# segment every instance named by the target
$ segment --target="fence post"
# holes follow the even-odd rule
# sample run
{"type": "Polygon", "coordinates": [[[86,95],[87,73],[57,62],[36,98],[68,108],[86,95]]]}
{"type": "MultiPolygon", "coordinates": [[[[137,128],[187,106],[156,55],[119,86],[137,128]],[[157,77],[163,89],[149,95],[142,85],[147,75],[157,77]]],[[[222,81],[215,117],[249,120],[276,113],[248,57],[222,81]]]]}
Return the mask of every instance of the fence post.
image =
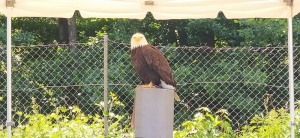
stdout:
{"type": "Polygon", "coordinates": [[[108,116],[105,114],[108,113],[108,36],[105,32],[104,37],[104,135],[107,135],[108,133],[108,116]]]}
{"type": "Polygon", "coordinates": [[[292,14],[291,16],[292,10],[293,9],[289,6],[291,12],[290,11],[290,17],[286,20],[288,20],[288,55],[289,75],[289,100],[290,116],[291,134],[291,138],[295,138],[295,115],[294,98],[294,72],[293,67],[294,69],[293,60],[293,40],[292,23],[292,14]]]}
{"type": "Polygon", "coordinates": [[[173,134],[174,112],[174,90],[155,88],[143,88],[137,87],[135,90],[135,96],[134,115],[133,120],[134,118],[135,134],[135,138],[173,138],[173,134]]]}

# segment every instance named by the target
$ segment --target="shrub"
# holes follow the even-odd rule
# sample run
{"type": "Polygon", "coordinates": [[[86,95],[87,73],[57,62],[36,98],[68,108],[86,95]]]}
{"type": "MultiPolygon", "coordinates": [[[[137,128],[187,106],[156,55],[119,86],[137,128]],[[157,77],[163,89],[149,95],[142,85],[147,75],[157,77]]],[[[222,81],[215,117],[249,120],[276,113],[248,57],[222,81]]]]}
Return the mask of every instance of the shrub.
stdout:
{"type": "Polygon", "coordinates": [[[243,137],[242,135],[243,138],[254,137],[260,137],[264,138],[271,137],[275,137],[273,138],[279,137],[283,138],[285,137],[289,137],[290,129],[288,121],[289,123],[289,114],[286,113],[285,109],[280,109],[278,110],[272,110],[266,115],[260,114],[262,115],[255,115],[251,120],[250,124],[243,127],[242,131],[243,137]]]}
{"type": "MultiPolygon", "coordinates": [[[[116,115],[111,112],[105,112],[101,115],[97,114],[92,115],[90,114],[86,115],[80,111],[82,110],[75,106],[67,108],[62,106],[58,107],[48,114],[41,114],[39,111],[40,107],[35,103],[35,99],[32,97],[32,113],[28,114],[24,114],[21,112],[17,112],[17,116],[24,116],[28,120],[26,124],[19,121],[19,126],[12,128],[13,136],[17,138],[30,137],[49,137],[70,138],[68,137],[77,138],[82,137],[109,138],[113,137],[120,138],[131,138],[135,136],[129,125],[129,119],[124,115],[116,115]],[[104,137],[104,116],[108,116],[108,120],[109,126],[108,131],[108,135],[104,137]]],[[[285,138],[290,137],[289,114],[285,109],[272,110],[264,114],[256,115],[252,118],[250,123],[242,127],[241,131],[234,131],[232,128],[231,121],[228,117],[228,113],[225,109],[221,109],[214,113],[209,109],[205,107],[200,107],[192,120],[187,120],[181,124],[181,128],[176,128],[173,132],[175,138],[250,138],[267,138],[271,137],[278,138],[276,137],[285,138]]],[[[298,124],[300,120],[300,109],[296,109],[296,130],[298,130],[300,125],[298,124]]],[[[0,126],[0,137],[7,137],[7,132],[4,126],[0,126]]],[[[299,131],[296,131],[296,137],[300,136],[299,131]]]]}
{"type": "MultiPolygon", "coordinates": [[[[19,125],[12,130],[13,136],[18,138],[29,137],[39,137],[43,138],[47,137],[56,138],[89,138],[93,137],[98,138],[122,137],[123,138],[132,137],[133,133],[127,124],[121,128],[120,122],[125,117],[121,115],[116,115],[112,113],[100,115],[87,115],[83,114],[79,108],[75,106],[67,108],[65,107],[57,107],[52,113],[48,114],[43,114],[39,113],[39,108],[35,102],[34,98],[32,106],[33,108],[33,113],[29,114],[24,114],[21,112],[16,113],[20,116],[24,116],[29,121],[25,124],[21,124],[21,119],[19,119],[19,125]],[[110,118],[109,121],[108,135],[104,137],[104,115],[106,115],[110,118]],[[66,114],[72,115],[71,117],[66,114]]],[[[7,132],[4,130],[2,125],[0,128],[0,137],[7,137],[7,132]]]]}
{"type": "MultiPolygon", "coordinates": [[[[14,30],[12,30],[12,45],[18,45],[16,46],[24,45],[37,44],[39,42],[36,38],[34,34],[34,33],[24,31],[16,29],[14,30]]],[[[4,28],[0,23],[0,46],[2,45],[6,45],[7,41],[6,32],[6,28],[4,28]]]]}
{"type": "Polygon", "coordinates": [[[191,121],[186,121],[181,124],[183,125],[184,129],[176,131],[174,131],[174,138],[208,138],[217,137],[230,138],[235,136],[234,132],[231,127],[229,118],[228,117],[228,113],[226,110],[222,109],[217,112],[215,116],[212,113],[208,108],[203,107],[198,110],[198,111],[202,111],[200,112],[196,113],[193,120],[191,121]]]}

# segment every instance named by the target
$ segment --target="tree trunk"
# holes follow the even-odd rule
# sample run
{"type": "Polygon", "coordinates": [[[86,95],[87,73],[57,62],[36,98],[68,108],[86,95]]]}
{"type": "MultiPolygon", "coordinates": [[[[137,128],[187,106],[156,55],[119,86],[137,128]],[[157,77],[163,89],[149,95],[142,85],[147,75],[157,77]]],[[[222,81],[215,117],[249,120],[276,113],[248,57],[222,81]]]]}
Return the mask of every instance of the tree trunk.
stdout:
{"type": "Polygon", "coordinates": [[[68,20],[65,18],[58,18],[59,30],[59,43],[61,44],[65,44],[69,42],[69,38],[68,25],[68,20]]]}
{"type": "Polygon", "coordinates": [[[206,37],[202,37],[202,42],[204,42],[206,46],[211,47],[215,47],[215,44],[214,35],[213,31],[209,31],[211,32],[207,32],[205,36],[206,37]]]}
{"type": "Polygon", "coordinates": [[[69,39],[69,43],[71,50],[76,50],[77,48],[77,32],[76,21],[75,14],[71,17],[73,18],[68,18],[68,25],[69,39]]]}

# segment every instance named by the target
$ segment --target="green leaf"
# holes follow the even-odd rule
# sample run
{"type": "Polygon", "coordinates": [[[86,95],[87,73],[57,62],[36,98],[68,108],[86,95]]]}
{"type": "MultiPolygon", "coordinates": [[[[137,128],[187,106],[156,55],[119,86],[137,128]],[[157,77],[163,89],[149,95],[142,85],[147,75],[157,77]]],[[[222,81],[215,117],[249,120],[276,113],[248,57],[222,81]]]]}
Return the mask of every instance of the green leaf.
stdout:
{"type": "Polygon", "coordinates": [[[109,114],[108,110],[104,110],[103,113],[104,116],[109,116],[109,114]]]}

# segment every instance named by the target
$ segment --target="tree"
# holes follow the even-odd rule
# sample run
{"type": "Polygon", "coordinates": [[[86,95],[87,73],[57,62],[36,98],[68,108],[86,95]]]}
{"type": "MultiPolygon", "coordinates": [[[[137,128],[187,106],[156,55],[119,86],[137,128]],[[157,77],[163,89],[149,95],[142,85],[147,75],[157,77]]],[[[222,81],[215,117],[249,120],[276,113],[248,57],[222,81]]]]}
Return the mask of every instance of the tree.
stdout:
{"type": "Polygon", "coordinates": [[[65,18],[58,18],[59,30],[59,43],[64,44],[69,42],[69,38],[68,25],[68,20],[65,18]]]}
{"type": "Polygon", "coordinates": [[[74,12],[73,16],[70,18],[58,18],[59,30],[59,43],[64,44],[68,43],[70,47],[71,50],[76,50],[77,48],[77,33],[76,16],[77,12],[74,12]]]}
{"type": "Polygon", "coordinates": [[[70,18],[68,18],[68,29],[69,39],[69,43],[71,50],[76,50],[77,48],[77,34],[76,19],[76,13],[74,13],[74,15],[70,18]]]}

